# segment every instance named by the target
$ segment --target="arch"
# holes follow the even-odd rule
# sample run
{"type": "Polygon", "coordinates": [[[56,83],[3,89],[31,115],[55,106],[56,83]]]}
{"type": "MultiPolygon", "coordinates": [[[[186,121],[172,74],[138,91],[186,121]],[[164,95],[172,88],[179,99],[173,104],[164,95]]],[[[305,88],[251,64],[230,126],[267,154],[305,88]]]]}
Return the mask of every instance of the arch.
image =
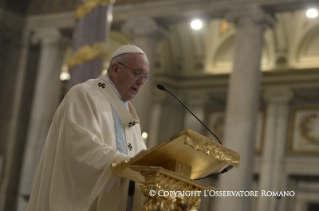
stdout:
{"type": "MultiPolygon", "coordinates": [[[[235,33],[232,33],[225,39],[220,44],[217,48],[213,62],[214,72],[217,73],[228,73],[232,71],[233,59],[234,50],[235,42],[235,33]]],[[[269,66],[271,66],[271,49],[269,46],[270,39],[264,39],[264,43],[262,51],[261,66],[261,70],[265,70],[269,69],[269,66]]]]}
{"type": "Polygon", "coordinates": [[[297,50],[295,53],[295,57],[296,61],[297,64],[303,67],[317,67],[319,64],[319,23],[315,25],[314,25],[309,29],[307,31],[304,35],[300,40],[297,50]]]}

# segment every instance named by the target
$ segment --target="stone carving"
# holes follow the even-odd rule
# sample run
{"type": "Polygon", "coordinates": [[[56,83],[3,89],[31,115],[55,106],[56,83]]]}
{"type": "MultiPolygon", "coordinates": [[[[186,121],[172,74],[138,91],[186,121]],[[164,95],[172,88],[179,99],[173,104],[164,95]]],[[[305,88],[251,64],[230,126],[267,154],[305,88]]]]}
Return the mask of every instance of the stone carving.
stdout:
{"type": "Polygon", "coordinates": [[[291,109],[290,119],[289,136],[289,152],[292,153],[304,154],[305,153],[309,154],[310,153],[315,153],[315,154],[319,153],[319,133],[318,129],[319,125],[319,106],[296,106],[291,109]]]}
{"type": "Polygon", "coordinates": [[[311,114],[305,115],[301,120],[299,124],[299,129],[302,136],[303,137],[308,141],[311,143],[318,145],[319,145],[319,137],[315,135],[319,135],[314,133],[315,127],[310,126],[313,125],[314,121],[318,116],[317,114],[313,113],[311,114]]]}

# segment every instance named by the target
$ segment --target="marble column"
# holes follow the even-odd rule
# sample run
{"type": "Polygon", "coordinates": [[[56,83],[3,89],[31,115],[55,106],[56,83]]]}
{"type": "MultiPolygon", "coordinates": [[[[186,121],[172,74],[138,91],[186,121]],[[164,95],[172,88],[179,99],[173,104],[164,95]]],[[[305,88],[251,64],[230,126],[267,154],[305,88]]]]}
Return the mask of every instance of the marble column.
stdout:
{"type": "MultiPolygon", "coordinates": [[[[274,24],[274,18],[255,5],[248,5],[235,8],[226,15],[229,21],[235,22],[236,26],[236,33],[233,66],[233,71],[230,78],[228,92],[226,111],[225,129],[224,136],[224,145],[233,150],[241,155],[240,164],[239,168],[234,169],[220,176],[218,189],[222,191],[247,191],[251,190],[253,174],[255,135],[258,111],[260,102],[260,90],[261,76],[260,65],[263,43],[263,35],[265,24],[274,24]]],[[[219,197],[216,206],[216,210],[229,210],[246,211],[250,210],[250,197],[219,197]]]]}
{"type": "Polygon", "coordinates": [[[59,103],[61,93],[60,92],[61,82],[59,78],[63,59],[63,51],[64,49],[61,44],[62,38],[60,31],[55,28],[47,28],[43,29],[36,30],[32,38],[33,43],[40,43],[41,47],[40,57],[39,60],[37,77],[31,112],[31,116],[30,116],[23,164],[19,187],[18,204],[18,211],[26,210],[27,203],[26,198],[28,198],[30,194],[44,144],[53,116],[59,103]]]}
{"type": "MultiPolygon", "coordinates": [[[[157,45],[158,41],[167,35],[168,33],[165,29],[159,26],[153,19],[149,18],[137,18],[135,19],[131,19],[124,23],[122,27],[123,33],[131,37],[133,41],[133,44],[141,48],[146,54],[150,64],[150,77],[152,78],[154,75],[154,70],[156,58],[156,53],[157,45]]],[[[135,98],[131,101],[135,108],[140,119],[142,132],[146,132],[150,135],[149,133],[150,129],[150,124],[152,124],[150,116],[151,116],[152,98],[152,90],[155,89],[156,83],[155,85],[152,80],[144,85],[135,98]]],[[[153,122],[157,120],[152,119],[153,122]]]]}
{"type": "MultiPolygon", "coordinates": [[[[263,150],[261,162],[261,167],[259,185],[259,190],[274,191],[285,191],[283,184],[285,184],[284,180],[285,178],[284,161],[286,141],[288,127],[289,109],[289,101],[293,98],[293,93],[291,90],[283,88],[267,90],[264,94],[264,98],[267,104],[267,113],[265,128],[265,132],[263,150]]],[[[276,197],[258,197],[257,211],[276,211],[278,200],[276,197]]]]}

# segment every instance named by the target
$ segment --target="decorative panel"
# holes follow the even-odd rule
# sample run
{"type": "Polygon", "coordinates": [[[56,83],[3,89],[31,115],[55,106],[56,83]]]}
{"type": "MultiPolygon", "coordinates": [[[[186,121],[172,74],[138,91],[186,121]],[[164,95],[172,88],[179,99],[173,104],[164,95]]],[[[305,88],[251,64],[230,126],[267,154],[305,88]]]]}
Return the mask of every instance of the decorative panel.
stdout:
{"type": "Polygon", "coordinates": [[[290,117],[289,138],[289,145],[288,145],[290,153],[319,153],[319,106],[307,106],[302,107],[292,107],[290,117]]]}

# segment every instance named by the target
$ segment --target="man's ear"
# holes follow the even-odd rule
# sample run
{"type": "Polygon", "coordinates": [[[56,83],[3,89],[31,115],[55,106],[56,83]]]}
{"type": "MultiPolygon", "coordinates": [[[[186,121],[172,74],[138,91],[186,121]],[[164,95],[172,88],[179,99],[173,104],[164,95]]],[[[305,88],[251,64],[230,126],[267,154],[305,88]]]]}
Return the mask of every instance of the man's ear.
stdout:
{"type": "Polygon", "coordinates": [[[115,61],[110,67],[110,71],[111,71],[110,75],[113,75],[111,76],[116,77],[118,72],[118,65],[115,61]]]}
{"type": "Polygon", "coordinates": [[[113,68],[111,69],[115,70],[113,71],[117,73],[118,71],[118,63],[114,62],[111,67],[113,68]]]}

